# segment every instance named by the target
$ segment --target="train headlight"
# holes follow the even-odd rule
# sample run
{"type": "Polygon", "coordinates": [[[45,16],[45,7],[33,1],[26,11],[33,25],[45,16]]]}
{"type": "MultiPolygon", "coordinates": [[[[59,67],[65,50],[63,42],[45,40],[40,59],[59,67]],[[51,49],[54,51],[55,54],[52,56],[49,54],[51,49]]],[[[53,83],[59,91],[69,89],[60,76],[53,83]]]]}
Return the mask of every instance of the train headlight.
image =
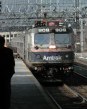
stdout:
{"type": "Polygon", "coordinates": [[[72,70],[73,70],[73,67],[72,66],[67,69],[72,70]]]}
{"type": "Polygon", "coordinates": [[[70,55],[65,55],[66,58],[70,57],[68,56],[70,55]]]}
{"type": "Polygon", "coordinates": [[[55,49],[56,47],[56,45],[50,45],[49,48],[51,49],[55,49]]]}
{"type": "Polygon", "coordinates": [[[68,24],[68,27],[71,27],[71,24],[68,24]]]}

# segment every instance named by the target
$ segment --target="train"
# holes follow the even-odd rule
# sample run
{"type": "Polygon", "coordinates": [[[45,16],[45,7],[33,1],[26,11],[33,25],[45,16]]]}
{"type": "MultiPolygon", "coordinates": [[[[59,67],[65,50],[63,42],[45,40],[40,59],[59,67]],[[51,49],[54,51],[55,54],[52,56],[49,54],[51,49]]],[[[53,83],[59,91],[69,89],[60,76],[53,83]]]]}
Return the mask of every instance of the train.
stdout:
{"type": "Polygon", "coordinates": [[[73,72],[74,66],[73,68],[74,60],[74,48],[75,42],[74,33],[72,27],[63,20],[59,19],[55,20],[47,20],[42,19],[40,20],[36,20],[33,26],[32,27],[24,31],[12,40],[12,46],[13,46],[17,47],[17,51],[20,56],[25,62],[28,66],[35,76],[40,77],[45,79],[43,80],[46,80],[51,81],[55,79],[56,80],[60,79],[61,80],[71,75],[73,72]]]}

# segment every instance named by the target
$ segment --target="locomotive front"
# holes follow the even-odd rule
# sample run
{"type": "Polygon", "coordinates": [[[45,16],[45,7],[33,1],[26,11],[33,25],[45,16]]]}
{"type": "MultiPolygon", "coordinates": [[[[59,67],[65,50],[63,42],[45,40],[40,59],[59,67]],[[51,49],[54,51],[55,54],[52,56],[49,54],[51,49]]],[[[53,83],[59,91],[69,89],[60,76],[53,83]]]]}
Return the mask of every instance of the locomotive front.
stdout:
{"type": "Polygon", "coordinates": [[[72,28],[64,25],[65,24],[61,21],[50,21],[43,23],[39,21],[40,22],[37,22],[35,26],[36,26],[33,30],[34,33],[32,37],[32,46],[29,51],[29,61],[31,64],[31,68],[36,72],[33,72],[41,75],[45,77],[54,77],[59,78],[63,76],[71,74],[73,71],[74,54],[74,36],[72,28]]]}

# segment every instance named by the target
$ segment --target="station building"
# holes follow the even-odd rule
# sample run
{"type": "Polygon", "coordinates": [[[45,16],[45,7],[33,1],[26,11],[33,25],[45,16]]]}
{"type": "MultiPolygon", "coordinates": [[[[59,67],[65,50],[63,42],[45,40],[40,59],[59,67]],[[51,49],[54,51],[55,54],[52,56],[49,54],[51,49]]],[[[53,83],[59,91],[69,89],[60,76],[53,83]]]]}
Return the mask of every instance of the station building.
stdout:
{"type": "Polygon", "coordinates": [[[5,45],[8,46],[8,45],[11,41],[13,38],[17,37],[17,35],[21,33],[20,31],[18,32],[0,32],[0,36],[1,34],[5,39],[5,45]]]}

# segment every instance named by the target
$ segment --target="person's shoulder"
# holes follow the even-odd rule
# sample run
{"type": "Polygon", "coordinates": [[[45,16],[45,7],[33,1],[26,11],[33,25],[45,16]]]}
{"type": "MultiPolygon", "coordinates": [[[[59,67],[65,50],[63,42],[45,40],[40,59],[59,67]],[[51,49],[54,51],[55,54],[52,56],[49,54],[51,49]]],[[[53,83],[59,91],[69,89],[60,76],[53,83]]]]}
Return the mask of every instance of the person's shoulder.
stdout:
{"type": "Polygon", "coordinates": [[[5,50],[9,52],[13,52],[13,50],[7,47],[4,47],[5,50]]]}

